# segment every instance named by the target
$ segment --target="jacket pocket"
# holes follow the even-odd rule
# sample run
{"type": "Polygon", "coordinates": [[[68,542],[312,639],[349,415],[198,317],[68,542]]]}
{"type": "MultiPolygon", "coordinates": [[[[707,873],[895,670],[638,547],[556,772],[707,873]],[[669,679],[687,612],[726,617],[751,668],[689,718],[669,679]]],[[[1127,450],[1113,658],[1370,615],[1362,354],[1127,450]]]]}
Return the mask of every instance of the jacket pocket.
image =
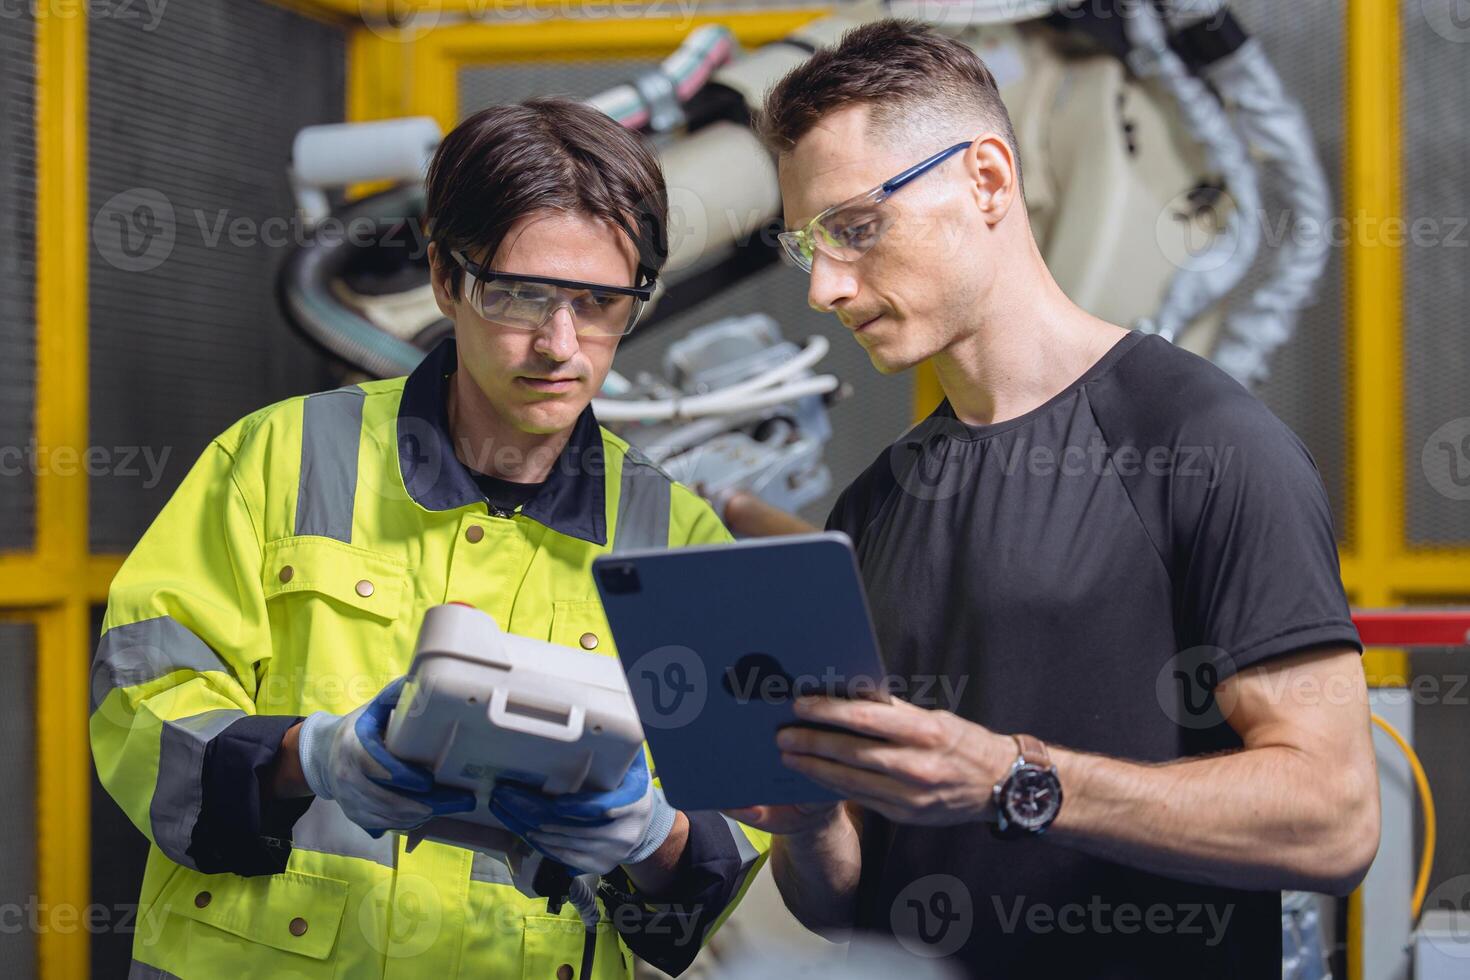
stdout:
{"type": "Polygon", "coordinates": [[[266,600],[301,592],[316,593],[338,604],[388,622],[395,620],[401,612],[407,577],[407,564],[399,558],[322,536],[295,536],[266,543],[263,556],[263,587],[266,600]]]}
{"type": "Polygon", "coordinates": [[[269,876],[205,875],[185,869],[172,880],[158,903],[169,913],[218,929],[247,941],[317,960],[327,959],[335,946],[348,899],[349,883],[336,879],[289,871],[269,876]]]}
{"type": "MultiPolygon", "coordinates": [[[[527,980],[539,980],[566,975],[565,967],[570,967],[571,976],[579,976],[582,961],[585,928],[580,918],[572,916],[529,915],[524,920],[525,928],[521,976],[527,980]]],[[[592,976],[598,980],[631,979],[633,972],[631,957],[621,943],[618,934],[606,921],[597,924],[592,976]]]]}
{"type": "Polygon", "coordinates": [[[271,631],[272,654],[258,675],[257,706],[264,713],[305,714],[321,709],[343,714],[372,698],[386,682],[407,671],[418,626],[413,617],[413,596],[407,563],[401,558],[319,536],[295,536],[266,543],[263,554],[262,584],[271,631]]]}

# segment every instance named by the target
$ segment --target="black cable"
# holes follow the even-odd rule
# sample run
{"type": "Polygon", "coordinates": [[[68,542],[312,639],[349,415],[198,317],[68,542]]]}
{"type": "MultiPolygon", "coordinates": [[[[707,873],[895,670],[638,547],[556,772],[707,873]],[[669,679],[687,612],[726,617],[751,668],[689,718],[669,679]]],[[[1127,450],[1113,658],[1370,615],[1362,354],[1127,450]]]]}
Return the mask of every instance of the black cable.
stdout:
{"type": "Polygon", "coordinates": [[[582,958],[579,976],[580,980],[592,980],[597,936],[595,926],[589,926],[585,931],[582,958]]]}
{"type": "Polygon", "coordinates": [[[1222,12],[1223,16],[1210,17],[1187,26],[1170,35],[1169,44],[1195,75],[1218,60],[1233,54],[1250,38],[1243,27],[1227,8],[1222,12]]]}

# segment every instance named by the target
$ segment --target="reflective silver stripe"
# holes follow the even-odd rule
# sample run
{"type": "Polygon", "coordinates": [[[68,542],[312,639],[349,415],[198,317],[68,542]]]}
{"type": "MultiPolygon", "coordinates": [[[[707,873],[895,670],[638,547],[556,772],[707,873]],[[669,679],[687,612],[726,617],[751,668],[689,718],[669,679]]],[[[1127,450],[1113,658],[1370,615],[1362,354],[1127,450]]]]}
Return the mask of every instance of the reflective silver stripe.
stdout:
{"type": "Polygon", "coordinates": [[[623,461],[618,512],[612,551],[618,553],[641,548],[663,548],[668,546],[671,481],[667,475],[631,446],[623,461]]]}
{"type": "Polygon", "coordinates": [[[760,854],[750,842],[738,823],[726,815],[721,814],[727,825],[736,844],[741,860],[743,870],[747,870],[759,860],[760,854]]]}
{"type": "Polygon", "coordinates": [[[308,396],[303,401],[302,443],[295,533],[299,535],[320,535],[350,543],[358,467],[358,456],[365,393],[360,387],[352,386],[308,396]]]}
{"type": "MultiPolygon", "coordinates": [[[[760,854],[750,842],[738,823],[722,813],[722,817],[725,821],[737,848],[741,861],[739,880],[731,893],[732,897],[740,894],[760,858],[760,854]]],[[[720,917],[718,913],[705,921],[701,936],[701,945],[703,944],[711,928],[720,917]]]]}
{"type": "Polygon", "coordinates": [[[471,880],[486,883],[506,885],[513,885],[513,881],[508,867],[503,859],[499,857],[492,857],[483,853],[476,851],[473,856],[471,872],[471,880]]]}
{"type": "Polygon", "coordinates": [[[197,870],[193,860],[186,852],[191,843],[202,800],[202,771],[205,751],[209,742],[231,723],[246,716],[243,711],[232,709],[218,709],[183,718],[164,722],[160,734],[158,775],[150,807],[150,823],[156,844],[175,863],[197,870]]]}
{"type": "Polygon", "coordinates": [[[131,962],[127,980],[181,980],[177,976],[165,970],[134,959],[131,962]]]}
{"type": "Polygon", "coordinates": [[[359,826],[351,821],[336,802],[316,798],[294,825],[292,832],[292,848],[338,856],[364,859],[391,868],[394,863],[394,838],[391,833],[375,839],[359,826]]]}
{"type": "Polygon", "coordinates": [[[102,636],[93,661],[90,680],[91,709],[94,713],[110,691],[146,683],[178,670],[229,672],[227,666],[202,639],[172,617],[160,617],[111,627],[102,636]]]}

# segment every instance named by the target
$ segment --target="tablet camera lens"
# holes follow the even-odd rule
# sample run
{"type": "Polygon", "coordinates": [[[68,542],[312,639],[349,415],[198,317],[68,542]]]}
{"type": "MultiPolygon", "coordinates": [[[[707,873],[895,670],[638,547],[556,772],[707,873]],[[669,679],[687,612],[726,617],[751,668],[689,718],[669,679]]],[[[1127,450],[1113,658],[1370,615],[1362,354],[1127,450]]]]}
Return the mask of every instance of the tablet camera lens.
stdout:
{"type": "Polygon", "coordinates": [[[604,590],[610,595],[624,595],[635,594],[641,591],[641,584],[636,567],[630,563],[612,563],[599,566],[598,573],[604,590]]]}

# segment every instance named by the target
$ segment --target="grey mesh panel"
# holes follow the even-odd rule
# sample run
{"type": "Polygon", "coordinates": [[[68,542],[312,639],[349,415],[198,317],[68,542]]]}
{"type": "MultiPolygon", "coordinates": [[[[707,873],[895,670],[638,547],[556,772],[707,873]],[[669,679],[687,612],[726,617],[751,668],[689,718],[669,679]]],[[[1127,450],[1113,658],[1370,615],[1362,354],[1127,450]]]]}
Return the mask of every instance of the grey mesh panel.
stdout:
{"type": "Polygon", "coordinates": [[[316,798],[292,828],[292,848],[372,861],[390,869],[394,866],[395,837],[387,833],[377,840],[348,818],[336,802],[316,798]]]}
{"type": "Polygon", "coordinates": [[[293,136],[304,125],[342,121],[344,34],[262,0],[193,0],[168,5],[152,31],[150,18],[97,17],[88,19],[89,135],[89,299],[91,365],[91,443],[108,451],[113,464],[91,478],[90,543],[95,552],[126,552],[152,520],[209,440],[243,415],[283,397],[333,387],[315,350],[289,330],[277,307],[273,281],[288,249],[248,235],[257,228],[279,243],[294,241],[294,206],[285,174],[293,136]],[[118,221],[131,230],[172,227],[175,240],[156,267],[136,269],[123,259],[118,221]],[[156,209],[152,224],[107,202],[139,203],[142,191],[164,197],[174,217],[156,209]],[[230,224],[240,219],[245,235],[232,234],[230,224]]]}
{"type": "Polygon", "coordinates": [[[142,684],[180,670],[229,672],[227,666],[203,640],[172,617],[163,616],[110,628],[100,639],[91,673],[91,709],[95,712],[110,690],[142,684]]]}
{"type": "Polygon", "coordinates": [[[613,553],[620,553],[635,549],[668,547],[669,542],[669,517],[671,494],[671,483],[666,475],[631,447],[622,467],[618,513],[613,534],[613,553]]]}
{"type": "MultiPolygon", "coordinates": [[[[1329,494],[1339,541],[1350,541],[1352,530],[1348,525],[1351,480],[1346,358],[1349,337],[1344,292],[1345,248],[1334,246],[1317,292],[1317,302],[1302,313],[1293,339],[1277,351],[1270,364],[1271,376],[1257,391],[1262,400],[1298,434],[1314,456],[1329,494]]],[[[1331,188],[1334,216],[1340,218],[1346,213],[1341,177],[1344,141],[1343,103],[1344,1],[1284,4],[1261,0],[1238,0],[1230,5],[1246,29],[1260,40],[1289,93],[1302,104],[1331,188]]],[[[1266,200],[1265,233],[1272,234],[1284,226],[1279,201],[1266,200]]]]}
{"type": "MultiPolygon", "coordinates": [[[[1405,0],[1402,7],[1403,71],[1402,105],[1405,220],[1431,219],[1433,232],[1426,245],[1404,244],[1404,366],[1406,538],[1414,546],[1465,547],[1470,544],[1470,502],[1442,495],[1427,482],[1421,455],[1438,428],[1470,414],[1470,342],[1464,310],[1469,298],[1470,230],[1457,225],[1470,216],[1465,150],[1470,131],[1464,108],[1470,89],[1470,26],[1456,0],[1405,0]],[[1440,27],[1460,25],[1459,43],[1434,32],[1436,22],[1440,27]]],[[[1413,652],[1411,677],[1434,679],[1437,696],[1414,700],[1414,743],[1431,780],[1438,812],[1461,815],[1470,807],[1470,771],[1463,763],[1470,751],[1470,685],[1466,681],[1470,647],[1413,652]]],[[[1470,838],[1463,834],[1439,835],[1428,893],[1470,870],[1470,838]]],[[[1428,602],[1470,607],[1470,582],[1457,594],[1424,599],[1428,602]]]]}
{"type": "Polygon", "coordinates": [[[490,105],[521,101],[534,96],[558,95],[578,99],[585,99],[657,66],[657,60],[639,59],[608,59],[587,61],[566,61],[552,60],[462,69],[458,74],[458,102],[461,118],[490,105]]]}
{"type": "MultiPolygon", "coordinates": [[[[6,788],[0,808],[0,832],[7,843],[5,860],[0,863],[0,907],[26,909],[37,893],[35,854],[36,829],[35,820],[36,781],[35,774],[35,687],[36,653],[34,628],[29,624],[0,622],[0,661],[6,668],[6,683],[0,686],[0,786],[6,788]]],[[[4,976],[28,980],[36,975],[36,933],[30,928],[0,929],[0,959],[5,963],[4,976]]]]}
{"type": "Polygon", "coordinates": [[[34,478],[30,467],[15,453],[26,448],[33,431],[35,368],[34,338],[36,229],[35,224],[36,185],[34,21],[24,4],[0,21],[0,454],[0,550],[30,550],[34,545],[34,478]]]}
{"type": "Polygon", "coordinates": [[[304,401],[300,474],[295,532],[299,535],[320,535],[351,543],[364,395],[362,388],[353,387],[311,395],[304,401]]]}
{"type": "Polygon", "coordinates": [[[150,807],[150,823],[156,844],[174,862],[197,870],[193,860],[186,852],[190,845],[202,802],[201,780],[205,750],[210,741],[233,722],[246,716],[244,712],[233,709],[217,709],[196,715],[164,722],[161,730],[157,781],[150,807]]]}
{"type": "MultiPolygon", "coordinates": [[[[1470,685],[1467,681],[1467,667],[1470,663],[1470,647],[1461,647],[1416,651],[1411,654],[1411,677],[1415,678],[1413,744],[1429,777],[1437,811],[1442,814],[1452,814],[1455,827],[1464,825],[1464,814],[1470,811],[1470,770],[1464,763],[1470,755],[1470,685]]],[[[1450,879],[1470,873],[1470,834],[1451,833],[1438,835],[1428,894],[1433,895],[1436,888],[1450,879]]],[[[1470,606],[1470,593],[1453,600],[1458,606],[1470,606]]],[[[1422,848],[1422,831],[1414,846],[1422,848]]],[[[1452,890],[1450,897],[1464,893],[1452,890]]]]}
{"type": "Polygon", "coordinates": [[[1465,157],[1470,141],[1470,119],[1465,108],[1470,97],[1470,23],[1465,22],[1466,5],[1460,0],[1405,0],[1403,20],[1402,104],[1404,187],[1404,216],[1411,230],[1416,220],[1424,230],[1417,245],[1411,234],[1404,247],[1404,368],[1406,537],[1413,546],[1470,547],[1470,502],[1458,486],[1454,497],[1437,491],[1426,478],[1421,454],[1453,452],[1462,479],[1470,467],[1461,444],[1470,424],[1470,363],[1470,336],[1465,315],[1470,302],[1470,172],[1465,157]],[[1461,24],[1458,43],[1436,32],[1461,24]],[[1435,432],[1455,420],[1463,421],[1448,431],[1450,440],[1435,432]]]}

